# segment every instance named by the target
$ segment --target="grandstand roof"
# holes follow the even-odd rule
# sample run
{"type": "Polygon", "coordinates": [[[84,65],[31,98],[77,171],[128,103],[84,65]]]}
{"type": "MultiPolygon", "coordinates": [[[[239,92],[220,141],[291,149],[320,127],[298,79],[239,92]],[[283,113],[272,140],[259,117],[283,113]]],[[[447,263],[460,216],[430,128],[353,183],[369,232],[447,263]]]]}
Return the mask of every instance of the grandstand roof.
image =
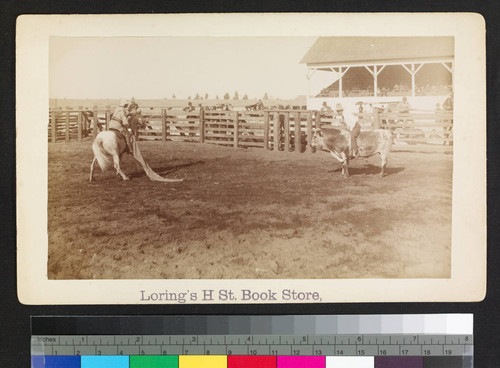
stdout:
{"type": "Polygon", "coordinates": [[[317,40],[302,59],[300,63],[305,63],[311,66],[317,65],[350,63],[355,62],[366,62],[413,61],[429,59],[448,59],[454,57],[454,37],[320,37],[317,40]]]}

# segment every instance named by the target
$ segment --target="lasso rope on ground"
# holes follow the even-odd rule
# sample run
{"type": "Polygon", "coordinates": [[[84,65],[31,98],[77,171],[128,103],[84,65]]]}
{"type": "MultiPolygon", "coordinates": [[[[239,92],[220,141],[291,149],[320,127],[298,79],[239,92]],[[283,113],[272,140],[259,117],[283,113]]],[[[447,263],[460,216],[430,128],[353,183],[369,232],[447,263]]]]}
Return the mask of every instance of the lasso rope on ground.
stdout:
{"type": "Polygon", "coordinates": [[[145,172],[150,179],[151,181],[170,182],[180,182],[184,180],[182,179],[171,179],[165,178],[159,175],[151,169],[151,168],[143,158],[136,140],[134,138],[133,143],[133,155],[136,160],[137,161],[141,164],[145,172]]]}

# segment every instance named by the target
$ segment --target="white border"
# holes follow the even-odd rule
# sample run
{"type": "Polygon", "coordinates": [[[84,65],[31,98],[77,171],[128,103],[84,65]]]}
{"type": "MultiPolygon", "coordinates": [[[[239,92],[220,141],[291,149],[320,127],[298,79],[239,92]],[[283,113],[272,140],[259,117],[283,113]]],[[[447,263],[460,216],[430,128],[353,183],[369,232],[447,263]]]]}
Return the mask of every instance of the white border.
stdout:
{"type": "MultiPolygon", "coordinates": [[[[204,289],[225,289],[280,290],[287,288],[319,292],[323,302],[479,301],[484,298],[486,290],[486,130],[485,23],[481,15],[469,13],[424,14],[223,14],[200,15],[195,14],[173,15],[25,15],[18,18],[16,43],[17,131],[17,217],[18,243],[18,297],[23,304],[139,304],[139,290],[158,291],[183,291],[200,292],[204,289]],[[437,36],[455,36],[455,114],[454,127],[452,251],[452,275],[450,279],[389,279],[307,280],[99,280],[55,281],[47,279],[47,139],[46,124],[33,123],[48,120],[48,102],[49,36],[79,37],[160,36],[437,36]]],[[[229,303],[229,301],[214,301],[210,303],[229,303]]]]}

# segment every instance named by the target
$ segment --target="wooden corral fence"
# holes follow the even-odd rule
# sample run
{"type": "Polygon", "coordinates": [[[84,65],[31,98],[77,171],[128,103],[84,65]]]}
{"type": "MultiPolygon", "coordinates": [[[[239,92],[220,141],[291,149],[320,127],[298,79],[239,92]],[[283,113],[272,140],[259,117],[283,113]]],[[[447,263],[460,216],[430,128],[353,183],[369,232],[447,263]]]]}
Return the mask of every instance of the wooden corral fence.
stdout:
{"type": "Polygon", "coordinates": [[[98,115],[103,112],[96,108],[92,109],[79,107],[78,109],[68,108],[62,109],[53,109],[49,110],[49,121],[48,140],[54,143],[62,140],[68,142],[72,140],[80,141],[84,138],[106,128],[111,114],[109,110],[104,111],[104,120],[98,115]]]}
{"type": "MultiPolygon", "coordinates": [[[[301,152],[311,152],[311,141],[313,129],[317,127],[332,126],[347,130],[340,114],[324,115],[317,111],[305,110],[224,111],[204,110],[193,112],[152,108],[143,110],[143,116],[149,121],[148,128],[140,131],[139,140],[186,141],[237,147],[253,147],[276,151],[301,152]]],[[[409,145],[425,145],[432,147],[452,144],[453,140],[452,132],[453,120],[452,112],[447,111],[412,113],[382,112],[376,109],[373,113],[358,113],[363,130],[382,128],[392,130],[396,144],[409,145]]],[[[112,111],[109,107],[102,109],[95,107],[91,109],[66,109],[50,110],[49,125],[49,142],[67,141],[80,141],[87,137],[95,137],[99,131],[107,129],[112,111]]]]}
{"type": "Polygon", "coordinates": [[[453,115],[452,111],[443,110],[431,112],[427,111],[406,113],[394,112],[385,112],[375,109],[373,113],[357,114],[361,121],[362,126],[366,129],[377,129],[379,128],[391,130],[393,133],[395,142],[416,145],[414,144],[440,145],[452,145],[453,139],[453,115]]]}

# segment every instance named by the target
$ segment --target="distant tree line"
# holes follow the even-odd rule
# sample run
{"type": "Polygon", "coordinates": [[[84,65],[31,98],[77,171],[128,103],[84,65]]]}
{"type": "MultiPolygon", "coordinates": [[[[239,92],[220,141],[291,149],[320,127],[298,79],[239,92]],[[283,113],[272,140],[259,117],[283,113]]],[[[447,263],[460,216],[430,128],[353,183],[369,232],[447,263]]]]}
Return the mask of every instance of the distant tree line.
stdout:
{"type": "MultiPolygon", "coordinates": [[[[194,100],[203,100],[203,99],[207,100],[209,99],[209,95],[210,94],[206,93],[203,95],[201,95],[197,92],[194,98],[194,100]]],[[[227,100],[232,99],[230,95],[227,91],[223,96],[223,100],[227,100]]],[[[235,91],[233,95],[233,100],[238,100],[239,96],[238,91],[235,91]]],[[[268,100],[269,98],[267,92],[266,92],[262,98],[264,100],[268,100]]],[[[248,100],[249,98],[247,94],[243,94],[245,95],[242,98],[242,100],[248,100]]],[[[173,93],[171,98],[175,99],[177,98],[175,93],[173,93]]],[[[188,101],[192,99],[192,96],[191,95],[187,97],[188,101]]],[[[219,95],[216,95],[215,99],[219,101],[219,95]]],[[[166,96],[165,99],[167,99],[166,96]]]]}

